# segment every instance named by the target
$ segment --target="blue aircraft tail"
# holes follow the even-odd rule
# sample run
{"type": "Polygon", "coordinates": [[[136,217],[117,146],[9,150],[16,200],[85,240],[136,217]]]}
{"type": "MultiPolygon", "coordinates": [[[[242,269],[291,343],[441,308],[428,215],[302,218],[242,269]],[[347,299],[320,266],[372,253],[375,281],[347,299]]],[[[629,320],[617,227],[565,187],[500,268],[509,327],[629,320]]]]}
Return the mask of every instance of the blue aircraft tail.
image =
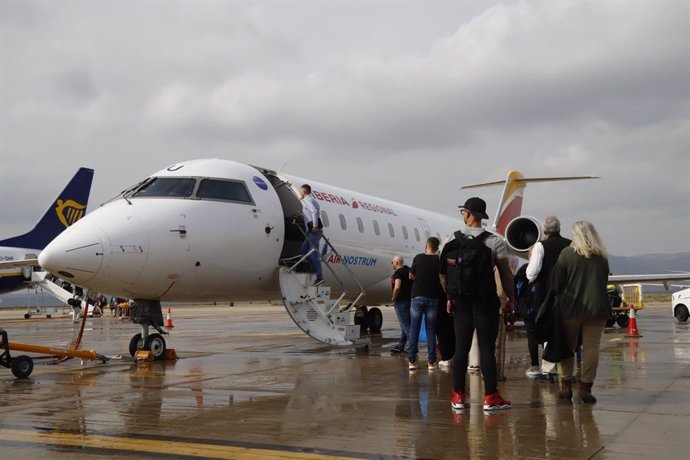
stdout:
{"type": "Polygon", "coordinates": [[[86,168],[80,168],[55,201],[51,204],[46,212],[32,230],[27,233],[0,241],[0,246],[37,249],[41,250],[66,228],[84,216],[88,203],[94,170],[86,168]]]}

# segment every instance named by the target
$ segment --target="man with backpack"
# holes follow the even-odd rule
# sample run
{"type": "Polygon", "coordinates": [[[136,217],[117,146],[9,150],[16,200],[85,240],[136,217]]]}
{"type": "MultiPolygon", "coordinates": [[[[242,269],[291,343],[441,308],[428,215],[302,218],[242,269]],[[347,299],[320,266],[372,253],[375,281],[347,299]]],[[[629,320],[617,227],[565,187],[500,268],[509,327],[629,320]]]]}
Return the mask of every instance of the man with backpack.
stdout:
{"type": "MultiPolygon", "coordinates": [[[[479,343],[481,370],[485,383],[484,410],[491,411],[510,408],[512,403],[502,398],[497,388],[497,368],[495,354],[495,345],[499,328],[499,311],[500,305],[494,273],[494,265],[498,270],[502,285],[513,287],[513,278],[509,263],[506,243],[501,237],[485,230],[482,226],[482,219],[488,219],[485,200],[474,196],[460,206],[467,232],[455,231],[454,238],[447,242],[441,255],[441,279],[447,294],[447,310],[454,315],[456,346],[453,364],[454,386],[451,395],[451,406],[455,409],[464,409],[469,404],[466,392],[466,377],[469,350],[471,346],[473,333],[476,328],[479,343]]],[[[512,311],[514,304],[514,289],[506,289],[509,299],[505,307],[512,311]]]]}

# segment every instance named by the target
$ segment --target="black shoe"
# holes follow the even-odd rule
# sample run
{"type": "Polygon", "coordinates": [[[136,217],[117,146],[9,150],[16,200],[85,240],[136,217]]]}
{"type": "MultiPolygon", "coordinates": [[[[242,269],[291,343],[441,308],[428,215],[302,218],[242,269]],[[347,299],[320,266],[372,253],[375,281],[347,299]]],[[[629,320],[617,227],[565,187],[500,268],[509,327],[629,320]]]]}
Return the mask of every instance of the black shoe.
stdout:
{"type": "Polygon", "coordinates": [[[319,277],[315,279],[314,286],[319,286],[324,283],[325,280],[323,278],[319,277]]]}
{"type": "Polygon", "coordinates": [[[392,348],[390,351],[391,354],[398,354],[403,352],[404,351],[400,348],[396,346],[397,347],[392,348]]]}

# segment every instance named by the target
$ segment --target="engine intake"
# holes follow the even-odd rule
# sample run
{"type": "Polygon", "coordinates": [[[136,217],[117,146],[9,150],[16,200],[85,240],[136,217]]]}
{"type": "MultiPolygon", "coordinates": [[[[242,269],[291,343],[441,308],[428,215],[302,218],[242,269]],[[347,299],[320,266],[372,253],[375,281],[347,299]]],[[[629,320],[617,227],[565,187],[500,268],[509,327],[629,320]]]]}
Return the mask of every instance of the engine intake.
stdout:
{"type": "Polygon", "coordinates": [[[540,224],[535,218],[531,217],[522,216],[514,219],[507,225],[505,232],[505,238],[510,249],[517,253],[525,253],[535,244],[541,240],[542,232],[540,224]]]}

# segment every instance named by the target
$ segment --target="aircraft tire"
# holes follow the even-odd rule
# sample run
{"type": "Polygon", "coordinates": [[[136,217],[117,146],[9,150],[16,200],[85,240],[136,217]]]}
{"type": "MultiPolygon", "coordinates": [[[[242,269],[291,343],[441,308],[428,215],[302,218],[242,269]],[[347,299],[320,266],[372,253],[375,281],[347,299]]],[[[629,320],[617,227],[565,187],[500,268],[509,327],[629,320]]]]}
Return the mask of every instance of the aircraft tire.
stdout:
{"type": "Polygon", "coordinates": [[[678,305],[677,305],[674,311],[674,315],[679,322],[686,322],[690,316],[690,313],[688,309],[689,308],[682,304],[678,305]]]}
{"type": "Polygon", "coordinates": [[[620,314],[616,319],[616,324],[617,322],[618,326],[622,328],[626,328],[628,324],[629,320],[627,314],[620,314]]]}
{"type": "Polygon", "coordinates": [[[21,355],[16,357],[12,358],[11,369],[12,372],[15,377],[21,379],[27,378],[32,373],[34,365],[32,358],[26,355],[21,355]]]}
{"type": "Polygon", "coordinates": [[[166,343],[164,338],[159,334],[155,333],[149,335],[144,344],[144,349],[150,351],[155,359],[157,360],[162,358],[166,350],[166,343]]]}
{"type": "Polygon", "coordinates": [[[132,357],[134,357],[137,351],[144,349],[144,344],[141,333],[138,333],[134,335],[130,341],[129,348],[129,352],[132,357]]]}
{"type": "Polygon", "coordinates": [[[24,319],[30,319],[31,317],[31,315],[29,313],[25,313],[24,315],[24,319]]]}
{"type": "Polygon", "coordinates": [[[366,324],[371,333],[379,333],[382,327],[383,319],[382,313],[380,309],[376,307],[372,307],[366,314],[366,324]]]}
{"type": "Polygon", "coordinates": [[[616,321],[615,317],[611,316],[609,316],[606,320],[606,327],[612,327],[615,325],[616,321]]]}

